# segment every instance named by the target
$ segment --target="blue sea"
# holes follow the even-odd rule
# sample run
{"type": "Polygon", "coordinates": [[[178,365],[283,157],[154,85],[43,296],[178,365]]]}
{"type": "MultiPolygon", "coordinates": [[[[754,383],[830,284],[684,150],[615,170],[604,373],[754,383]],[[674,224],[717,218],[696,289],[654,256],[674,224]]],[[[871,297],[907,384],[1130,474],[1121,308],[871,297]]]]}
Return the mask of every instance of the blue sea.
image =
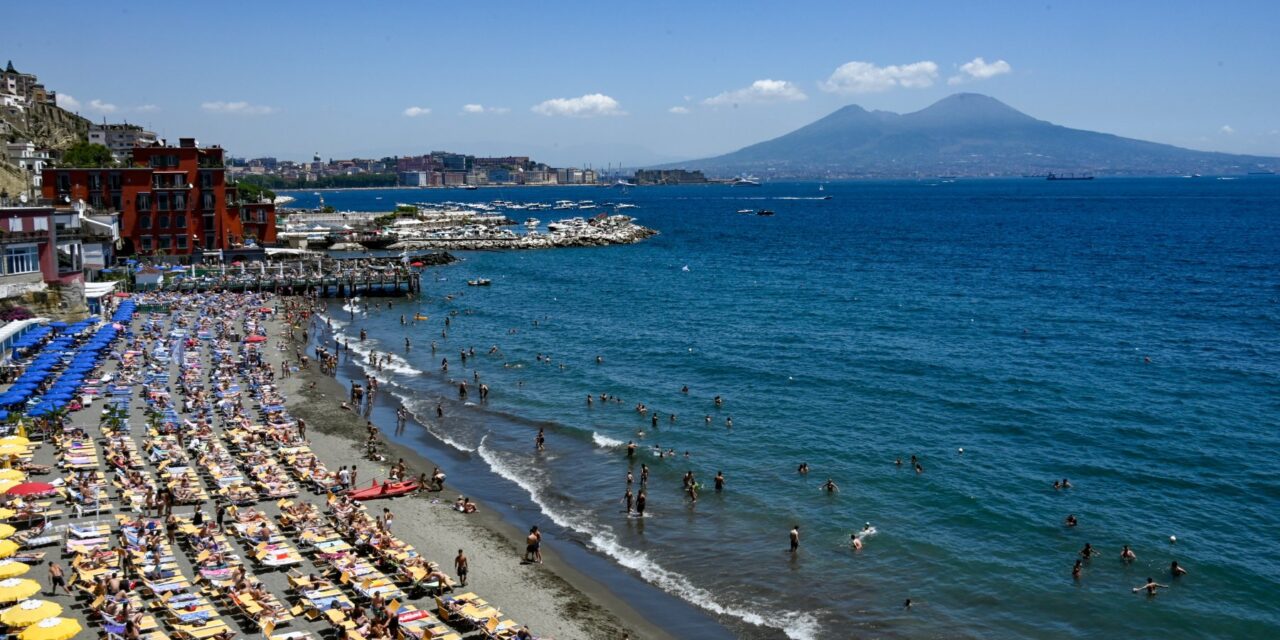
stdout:
{"type": "MultiPolygon", "coordinates": [[[[616,189],[540,188],[463,191],[380,190],[324,193],[325,202],[345,210],[390,210],[395,202],[586,199],[636,204],[628,213],[661,234],[638,245],[525,252],[464,252],[453,266],[425,269],[421,298],[368,314],[332,302],[334,323],[359,353],[392,351],[396,362],[378,373],[421,421],[406,436],[464,469],[483,469],[497,479],[485,491],[520,523],[554,527],[553,548],[575,545],[701,610],[739,637],[1259,638],[1280,636],[1280,203],[1280,178],[1053,181],[1021,179],[783,184],[616,189]],[[639,478],[641,463],[650,467],[646,518],[626,517],[621,502],[628,468],[639,478]],[[1100,552],[1074,581],[1071,567],[1087,542],[1100,552]],[[691,469],[703,487],[695,505],[682,493],[682,476],[691,469]],[[1153,598],[1131,592],[1149,576],[1169,586],[1153,598]],[[854,551],[849,536],[869,524],[877,530],[854,551]],[[475,374],[493,390],[486,404],[475,398],[475,374]],[[799,524],[800,552],[788,553],[788,530],[799,524]],[[469,404],[458,400],[459,379],[473,387],[469,404]],[[547,451],[533,447],[538,427],[547,429],[547,451]],[[718,470],[728,479],[723,494],[710,488],[718,470]],[[735,213],[761,207],[777,212],[772,218],[735,213]],[[1175,580],[1168,571],[1174,559],[1190,572],[1175,580]],[[624,452],[628,439],[641,445],[634,462],[624,452]],[[1136,562],[1120,561],[1123,544],[1136,551],[1136,562]],[[465,286],[470,278],[491,278],[489,288],[465,286]],[[840,486],[836,494],[820,489],[828,477],[840,486]],[[664,459],[651,453],[654,446],[678,452],[664,459]],[[442,397],[447,418],[434,420],[442,397]]],[[[316,195],[298,191],[296,206],[314,206],[316,195]]],[[[515,212],[551,221],[561,211],[515,212]]]]}

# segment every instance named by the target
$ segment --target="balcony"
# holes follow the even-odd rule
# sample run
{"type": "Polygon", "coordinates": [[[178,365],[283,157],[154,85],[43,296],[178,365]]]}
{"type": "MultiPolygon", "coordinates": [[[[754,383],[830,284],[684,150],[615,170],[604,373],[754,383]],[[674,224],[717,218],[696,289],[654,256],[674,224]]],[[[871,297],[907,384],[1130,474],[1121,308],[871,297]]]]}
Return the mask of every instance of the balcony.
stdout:
{"type": "Polygon", "coordinates": [[[49,231],[45,230],[37,231],[16,231],[18,232],[0,230],[0,243],[39,242],[45,242],[49,241],[49,231]]]}

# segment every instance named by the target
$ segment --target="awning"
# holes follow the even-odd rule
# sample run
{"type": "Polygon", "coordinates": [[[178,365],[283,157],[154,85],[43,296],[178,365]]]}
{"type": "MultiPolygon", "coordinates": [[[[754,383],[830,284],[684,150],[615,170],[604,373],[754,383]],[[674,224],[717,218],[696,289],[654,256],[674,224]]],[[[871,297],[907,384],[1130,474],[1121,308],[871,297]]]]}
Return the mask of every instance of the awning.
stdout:
{"type": "Polygon", "coordinates": [[[85,298],[101,298],[113,292],[120,281],[104,281],[102,282],[91,282],[85,283],[85,298]]]}

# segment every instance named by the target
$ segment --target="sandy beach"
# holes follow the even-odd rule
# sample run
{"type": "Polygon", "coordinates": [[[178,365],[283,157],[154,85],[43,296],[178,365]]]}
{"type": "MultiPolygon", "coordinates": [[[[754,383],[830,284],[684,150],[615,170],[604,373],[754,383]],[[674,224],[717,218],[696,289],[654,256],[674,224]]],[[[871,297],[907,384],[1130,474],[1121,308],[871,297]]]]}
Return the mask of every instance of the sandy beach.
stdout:
{"type": "MultiPolygon", "coordinates": [[[[562,561],[551,547],[543,550],[544,564],[521,564],[525,535],[480,502],[478,513],[464,514],[451,508],[459,494],[447,485],[442,492],[373,503],[376,508],[391,507],[397,518],[397,534],[432,558],[451,559],[464,548],[472,566],[468,585],[540,635],[561,640],[607,638],[667,638],[671,637],[601,585],[562,561]]],[[[291,413],[307,422],[307,437],[314,452],[333,469],[343,464],[360,466],[360,478],[386,478],[390,464],[403,457],[415,474],[429,471],[437,465],[415,452],[382,439],[383,454],[389,462],[374,462],[364,455],[365,417],[340,407],[349,394],[333,377],[320,373],[314,360],[308,369],[278,381],[291,413]]],[[[273,319],[271,335],[286,335],[278,321],[273,319]]],[[[393,398],[383,395],[376,402],[395,402],[393,398]]],[[[278,359],[281,352],[270,348],[270,356],[278,359]]],[[[385,429],[395,425],[377,425],[385,429]]]]}

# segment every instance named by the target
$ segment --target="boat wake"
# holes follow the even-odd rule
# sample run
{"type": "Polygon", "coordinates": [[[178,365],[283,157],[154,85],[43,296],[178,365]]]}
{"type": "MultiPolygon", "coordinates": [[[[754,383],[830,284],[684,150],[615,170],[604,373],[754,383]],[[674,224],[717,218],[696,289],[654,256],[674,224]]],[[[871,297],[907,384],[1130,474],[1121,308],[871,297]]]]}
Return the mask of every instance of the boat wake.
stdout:
{"type": "MultiPolygon", "coordinates": [[[[546,484],[539,469],[503,457],[501,453],[491,450],[483,437],[476,451],[493,472],[514,483],[526,492],[544,515],[560,526],[586,536],[590,547],[608,556],[623,566],[636,572],[646,581],[678,597],[714,613],[735,617],[751,624],[778,629],[794,640],[809,640],[819,638],[820,628],[813,614],[785,610],[771,611],[765,602],[747,602],[740,605],[723,603],[711,592],[694,584],[685,576],[662,567],[647,554],[621,545],[609,525],[601,525],[591,513],[567,513],[551,506],[543,491],[546,484]]],[[[592,434],[595,441],[598,434],[592,434]]]]}

